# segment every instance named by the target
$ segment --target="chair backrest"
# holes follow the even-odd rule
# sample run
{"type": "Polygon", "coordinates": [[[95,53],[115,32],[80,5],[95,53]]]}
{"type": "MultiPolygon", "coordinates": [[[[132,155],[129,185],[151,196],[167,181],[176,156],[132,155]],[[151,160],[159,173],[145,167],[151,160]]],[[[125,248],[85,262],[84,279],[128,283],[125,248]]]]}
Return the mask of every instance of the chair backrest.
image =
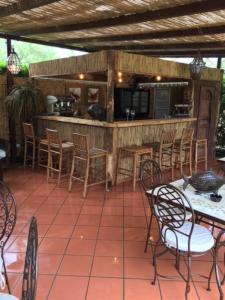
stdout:
{"type": "Polygon", "coordinates": [[[181,144],[185,144],[190,143],[188,144],[192,143],[194,132],[194,128],[184,128],[182,132],[181,140],[181,144]]]}
{"type": "Polygon", "coordinates": [[[161,135],[160,142],[161,147],[172,147],[174,144],[176,134],[177,130],[175,129],[167,131],[165,131],[163,130],[161,135]]]}
{"type": "Polygon", "coordinates": [[[74,155],[78,157],[86,159],[88,157],[89,153],[89,137],[90,136],[81,134],[75,133],[73,133],[72,138],[73,136],[74,151],[74,155]]]}
{"type": "Polygon", "coordinates": [[[23,123],[23,129],[25,138],[31,138],[33,139],[35,137],[34,132],[33,125],[29,123],[23,123]]]}
{"type": "Polygon", "coordinates": [[[165,240],[165,236],[168,230],[173,232],[176,238],[176,242],[178,243],[178,239],[177,234],[182,234],[188,238],[188,246],[190,251],[190,245],[191,237],[194,227],[195,219],[195,215],[191,205],[189,201],[185,195],[177,188],[170,184],[162,184],[156,187],[155,187],[152,193],[154,195],[153,199],[154,199],[153,211],[158,223],[158,226],[161,234],[162,240],[165,240]],[[189,220],[191,225],[189,231],[185,232],[178,230],[183,226],[187,219],[187,211],[191,215],[189,220]],[[166,229],[163,227],[166,226],[166,229]]]}
{"type": "Polygon", "coordinates": [[[53,148],[54,148],[54,151],[56,147],[61,149],[62,148],[62,144],[60,135],[58,131],[56,130],[48,129],[47,127],[46,132],[48,142],[48,146],[50,150],[53,148]]]}
{"type": "Polygon", "coordinates": [[[29,229],[28,239],[26,252],[24,269],[23,278],[22,295],[21,300],[35,300],[36,293],[37,277],[37,273],[38,251],[38,237],[37,222],[35,217],[32,217],[29,229]]]}
{"type": "Polygon", "coordinates": [[[0,220],[0,248],[4,249],[4,247],[11,235],[15,226],[17,217],[17,213],[16,202],[10,190],[6,184],[1,181],[0,182],[0,205],[1,209],[0,213],[1,215],[0,220]],[[4,223],[4,228],[3,226],[4,223]]]}
{"type": "Polygon", "coordinates": [[[143,187],[145,191],[152,189],[156,186],[162,183],[162,173],[160,168],[157,162],[151,159],[146,159],[141,166],[141,182],[143,187]]]}

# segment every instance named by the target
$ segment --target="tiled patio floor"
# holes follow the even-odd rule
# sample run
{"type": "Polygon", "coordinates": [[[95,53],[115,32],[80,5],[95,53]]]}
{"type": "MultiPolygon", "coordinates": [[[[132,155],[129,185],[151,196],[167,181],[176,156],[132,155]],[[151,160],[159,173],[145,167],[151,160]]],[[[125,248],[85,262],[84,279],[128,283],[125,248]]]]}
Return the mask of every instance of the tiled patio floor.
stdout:
{"type": "MultiPolygon", "coordinates": [[[[184,290],[185,284],[175,271],[173,257],[168,254],[162,257],[159,263],[159,269],[162,274],[171,277],[158,280],[155,286],[150,283],[153,277],[152,254],[150,247],[146,255],[144,250],[149,212],[147,200],[141,190],[134,193],[131,189],[131,184],[122,184],[108,192],[104,192],[102,186],[90,190],[86,200],[82,199],[81,187],[75,184],[71,193],[67,192],[67,181],[58,188],[54,183],[47,184],[44,170],[32,172],[30,168],[24,169],[22,167],[6,172],[5,181],[11,188],[15,196],[18,207],[18,215],[17,224],[12,237],[7,246],[6,260],[14,295],[20,296],[21,286],[21,274],[23,270],[25,249],[27,238],[29,220],[32,215],[37,216],[40,243],[39,252],[39,274],[37,296],[37,300],[145,300],[184,300],[184,290]]],[[[213,283],[211,292],[206,291],[207,284],[206,279],[196,274],[207,276],[211,266],[211,257],[209,255],[196,259],[193,263],[192,268],[194,275],[189,299],[215,300],[220,299],[215,282],[213,283]]],[[[156,227],[153,232],[156,239],[157,232],[156,227]]]]}

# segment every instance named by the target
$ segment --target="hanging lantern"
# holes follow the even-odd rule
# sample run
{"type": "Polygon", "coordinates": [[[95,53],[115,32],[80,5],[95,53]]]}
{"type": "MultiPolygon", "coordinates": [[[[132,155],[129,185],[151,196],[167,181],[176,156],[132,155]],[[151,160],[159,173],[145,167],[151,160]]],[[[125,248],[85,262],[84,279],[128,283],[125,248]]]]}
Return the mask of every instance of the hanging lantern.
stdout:
{"type": "Polygon", "coordinates": [[[190,75],[192,79],[197,80],[195,79],[200,79],[202,70],[203,69],[205,68],[205,62],[203,60],[201,54],[200,56],[200,52],[198,52],[198,54],[194,57],[193,61],[189,64],[190,71],[190,75]]]}
{"type": "Polygon", "coordinates": [[[7,63],[7,67],[10,73],[14,75],[18,74],[20,72],[21,68],[21,63],[19,58],[17,54],[14,50],[14,49],[13,47],[9,56],[8,55],[7,63]]]}

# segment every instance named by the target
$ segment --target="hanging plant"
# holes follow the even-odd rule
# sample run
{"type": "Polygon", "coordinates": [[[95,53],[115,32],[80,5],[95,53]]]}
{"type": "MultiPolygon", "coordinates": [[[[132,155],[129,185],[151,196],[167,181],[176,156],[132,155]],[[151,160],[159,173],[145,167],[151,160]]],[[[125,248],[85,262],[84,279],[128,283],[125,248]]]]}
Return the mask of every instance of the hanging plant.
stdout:
{"type": "Polygon", "coordinates": [[[25,122],[32,122],[35,116],[46,111],[46,101],[41,90],[35,86],[33,80],[27,80],[25,84],[21,86],[15,86],[5,100],[6,107],[10,117],[15,119],[18,118],[20,123],[25,122]]]}

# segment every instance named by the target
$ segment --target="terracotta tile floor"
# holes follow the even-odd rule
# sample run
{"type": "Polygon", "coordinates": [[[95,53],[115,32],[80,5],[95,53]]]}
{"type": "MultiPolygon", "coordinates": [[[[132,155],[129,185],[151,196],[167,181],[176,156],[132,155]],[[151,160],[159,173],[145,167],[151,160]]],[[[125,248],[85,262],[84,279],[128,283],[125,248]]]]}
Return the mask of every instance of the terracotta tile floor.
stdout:
{"type": "MultiPolygon", "coordinates": [[[[40,246],[39,251],[39,274],[37,296],[37,300],[134,300],[184,300],[184,290],[185,284],[175,271],[173,258],[169,253],[163,257],[159,263],[159,271],[170,278],[160,278],[154,287],[151,283],[153,277],[152,256],[152,251],[150,247],[147,253],[143,253],[149,216],[149,212],[147,200],[140,189],[134,193],[130,183],[120,185],[108,192],[104,192],[102,186],[90,190],[86,201],[82,197],[81,186],[75,183],[71,193],[67,193],[67,185],[66,181],[58,188],[55,183],[47,184],[45,170],[36,170],[32,172],[30,168],[24,169],[19,167],[6,172],[5,181],[11,188],[16,198],[18,209],[18,219],[13,235],[8,243],[5,255],[12,288],[15,295],[19,296],[21,288],[21,274],[23,270],[25,250],[30,216],[35,215],[38,220],[40,246]]],[[[207,276],[211,265],[210,255],[193,260],[193,269],[194,275],[189,299],[215,300],[220,298],[215,283],[213,283],[211,293],[206,291],[206,279],[198,274],[207,276]]],[[[153,230],[153,238],[156,239],[158,233],[156,227],[153,230]]],[[[182,261],[181,267],[185,271],[185,263],[182,261]]]]}

